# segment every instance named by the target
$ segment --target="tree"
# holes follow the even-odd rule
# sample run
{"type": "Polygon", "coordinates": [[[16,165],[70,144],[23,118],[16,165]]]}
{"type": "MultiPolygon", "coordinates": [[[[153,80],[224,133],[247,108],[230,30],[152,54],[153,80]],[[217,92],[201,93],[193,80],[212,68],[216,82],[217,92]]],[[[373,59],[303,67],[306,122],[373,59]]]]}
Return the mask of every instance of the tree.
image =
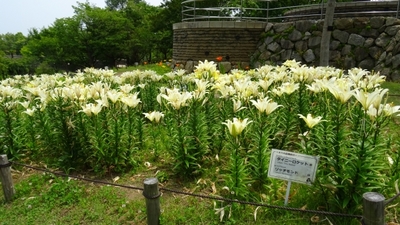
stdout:
{"type": "Polygon", "coordinates": [[[76,15],[75,17],[80,23],[80,31],[81,43],[85,50],[83,50],[86,55],[88,66],[94,66],[98,62],[100,65],[115,66],[117,59],[124,58],[128,55],[126,49],[130,41],[130,34],[132,30],[132,22],[124,16],[123,12],[117,11],[111,11],[106,9],[102,9],[97,7],[93,7],[86,3],[86,4],[79,3],[78,7],[74,7],[76,15]]]}
{"type": "Polygon", "coordinates": [[[129,33],[129,42],[125,49],[129,50],[128,55],[128,62],[152,61],[154,59],[152,55],[157,55],[155,46],[156,46],[158,41],[157,37],[157,33],[152,28],[153,23],[152,21],[158,14],[161,8],[157,7],[151,6],[142,1],[137,1],[129,0],[128,5],[124,11],[124,15],[131,23],[131,29],[129,33]]]}
{"type": "Polygon", "coordinates": [[[24,35],[20,32],[15,34],[9,33],[5,33],[7,34],[0,35],[0,51],[1,49],[4,53],[12,58],[14,58],[15,55],[20,55],[20,52],[21,48],[25,45],[26,41],[26,39],[24,35]]]}
{"type": "Polygon", "coordinates": [[[149,20],[151,21],[151,30],[155,35],[154,48],[162,54],[164,59],[167,59],[172,52],[173,44],[173,32],[172,28],[174,23],[178,23],[182,21],[181,12],[182,8],[181,3],[182,5],[182,0],[172,0],[170,1],[164,0],[160,10],[158,10],[156,14],[152,16],[149,20]]]}
{"type": "Polygon", "coordinates": [[[128,0],[106,0],[105,2],[108,9],[113,10],[121,10],[125,9],[128,3],[128,0]]]}
{"type": "Polygon", "coordinates": [[[56,70],[57,64],[60,60],[59,46],[59,42],[54,35],[52,28],[45,28],[39,31],[35,29],[28,33],[28,41],[26,45],[21,50],[23,57],[29,59],[30,65],[36,69],[37,67],[45,65],[47,69],[42,71],[44,73],[54,73],[56,70]]]}
{"type": "Polygon", "coordinates": [[[335,0],[328,0],[328,3],[326,7],[326,10],[324,23],[322,36],[321,40],[320,57],[320,66],[328,66],[329,64],[329,49],[331,33],[333,26],[332,28],[334,14],[335,6],[336,3],[335,0]]]}
{"type": "Polygon", "coordinates": [[[7,59],[4,52],[0,51],[0,79],[5,79],[7,77],[8,73],[8,66],[6,61],[7,59]]]}
{"type": "MultiPolygon", "coordinates": [[[[121,59],[127,59],[129,63],[144,61],[156,61],[169,58],[172,54],[173,42],[173,24],[181,22],[182,18],[181,10],[183,0],[164,0],[161,7],[150,6],[142,0],[105,0],[107,5],[105,9],[100,8],[87,3],[78,3],[74,7],[75,15],[69,18],[57,19],[50,27],[39,30],[31,29],[26,39],[21,33],[0,35],[0,50],[13,58],[16,54],[22,54],[25,59],[12,65],[18,65],[24,61],[30,69],[38,67],[45,68],[49,71],[72,70],[89,66],[114,66],[121,59]]],[[[196,7],[224,7],[237,6],[266,8],[266,2],[253,0],[208,0],[196,2],[196,7]]],[[[270,2],[271,8],[299,4],[307,4],[310,0],[283,0],[270,2]]],[[[329,50],[329,47],[322,47],[321,49],[329,50]]],[[[7,63],[9,69],[11,64],[7,63]]],[[[19,68],[18,66],[12,68],[19,68]]]]}

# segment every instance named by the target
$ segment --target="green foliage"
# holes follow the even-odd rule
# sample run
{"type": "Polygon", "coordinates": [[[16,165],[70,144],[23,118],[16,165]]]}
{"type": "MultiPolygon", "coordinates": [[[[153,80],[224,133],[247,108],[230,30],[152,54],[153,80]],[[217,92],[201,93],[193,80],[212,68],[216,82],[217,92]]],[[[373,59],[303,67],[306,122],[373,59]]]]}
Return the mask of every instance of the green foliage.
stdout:
{"type": "Polygon", "coordinates": [[[55,68],[51,67],[48,62],[44,61],[45,62],[40,63],[36,69],[35,72],[35,74],[54,74],[55,72],[55,68]]]}
{"type": "Polygon", "coordinates": [[[299,121],[294,112],[298,111],[296,102],[297,95],[289,95],[283,95],[277,99],[278,102],[282,102],[285,107],[281,110],[286,112],[278,115],[277,122],[278,126],[278,130],[281,130],[281,132],[277,132],[274,136],[272,145],[279,149],[290,149],[291,146],[293,146],[292,140],[294,140],[296,133],[297,124],[299,121]]]}
{"type": "Polygon", "coordinates": [[[128,0],[106,0],[105,2],[107,6],[110,10],[122,10],[127,6],[128,0]]]}
{"type": "Polygon", "coordinates": [[[128,71],[136,70],[143,71],[148,71],[155,72],[159,75],[162,75],[172,71],[171,70],[170,66],[170,62],[166,62],[166,60],[165,60],[155,64],[148,64],[144,65],[130,66],[126,68],[122,69],[119,69],[115,70],[119,73],[122,73],[128,71]]]}
{"type": "Polygon", "coordinates": [[[43,201],[50,205],[54,205],[58,206],[63,205],[67,205],[76,204],[83,197],[84,193],[84,192],[83,188],[76,185],[75,181],[71,180],[66,180],[62,178],[56,178],[53,180],[49,180],[51,181],[51,185],[48,191],[48,192],[43,195],[43,201]]]}
{"type": "Polygon", "coordinates": [[[86,3],[78,3],[74,6],[75,16],[56,19],[52,25],[41,30],[35,29],[30,30],[28,36],[24,37],[21,33],[0,35],[0,50],[11,58],[23,56],[24,60],[13,60],[4,65],[0,61],[0,75],[7,75],[23,74],[27,73],[46,74],[62,71],[70,72],[85,67],[102,67],[107,66],[111,68],[116,67],[122,58],[129,64],[147,61],[153,62],[170,58],[172,45],[172,25],[164,28],[157,25],[156,21],[160,8],[149,6],[143,1],[109,1],[107,9],[102,9],[86,3]],[[17,61],[23,65],[16,65],[17,61]]]}
{"type": "MultiPolygon", "coordinates": [[[[399,107],[386,104],[385,91],[378,89],[383,80],[380,76],[354,68],[349,75],[332,68],[311,68],[299,65],[291,60],[280,66],[264,66],[257,70],[242,71],[238,69],[224,75],[216,70],[216,64],[211,62],[200,63],[193,74],[186,74],[180,69],[163,75],[148,71],[133,70],[117,74],[110,70],[96,70],[90,67],[70,77],[62,74],[31,76],[17,76],[3,81],[0,90],[2,97],[0,119],[5,125],[0,130],[2,149],[10,158],[31,160],[67,171],[92,171],[99,175],[137,171],[144,165],[163,181],[172,181],[173,174],[178,175],[181,182],[198,179],[197,185],[211,186],[214,193],[231,198],[276,203],[283,202],[285,182],[267,177],[270,149],[275,148],[313,155],[321,157],[315,184],[291,195],[293,204],[300,205],[312,194],[315,199],[311,204],[316,207],[322,206],[336,212],[348,212],[358,214],[362,193],[369,191],[383,192],[389,197],[393,194],[399,179],[398,135],[386,129],[395,129],[391,116],[399,113],[399,107]],[[148,122],[143,114],[160,110],[165,116],[158,124],[148,122]],[[262,110],[261,104],[254,100],[264,100],[278,109],[271,114],[269,106],[262,110]],[[366,110],[364,94],[371,106],[366,110]],[[336,78],[322,78],[327,74],[336,78]],[[316,122],[306,121],[312,117],[316,122]],[[342,100],[347,92],[348,99],[342,100]],[[231,127],[229,121],[236,125],[231,127]]],[[[65,193],[64,205],[76,204],[79,197],[79,190],[74,191],[77,195],[68,196],[68,190],[54,184],[55,191],[48,194],[48,202],[60,198],[54,192],[65,193]]],[[[222,204],[218,206],[238,213],[236,205],[222,204]]],[[[225,218],[226,222],[237,221],[237,217],[225,218]]]]}
{"type": "Polygon", "coordinates": [[[13,58],[18,55],[21,55],[21,48],[25,45],[26,41],[26,37],[20,32],[19,32],[15,34],[10,33],[2,34],[0,34],[0,51],[2,51],[11,58],[13,58]]]}
{"type": "Polygon", "coordinates": [[[145,204],[141,202],[131,201],[129,193],[112,187],[92,185],[65,178],[58,178],[48,174],[30,174],[27,176],[22,175],[22,180],[16,184],[17,199],[11,205],[0,205],[2,209],[8,212],[0,214],[0,219],[3,224],[44,224],[50,222],[60,224],[77,224],[81,223],[90,224],[113,224],[116,220],[119,223],[132,223],[133,220],[135,224],[142,223],[145,219],[145,204]]]}
{"type": "MultiPolygon", "coordinates": [[[[22,147],[24,134],[22,130],[16,128],[21,125],[21,121],[17,119],[17,113],[19,106],[16,102],[12,101],[12,96],[6,96],[2,101],[0,105],[1,112],[0,113],[0,120],[3,125],[0,129],[2,136],[0,140],[0,146],[1,144],[0,152],[9,156],[10,159],[17,159],[21,158],[24,154],[22,147]]],[[[14,96],[19,94],[19,92],[14,92],[14,96]]]]}
{"type": "Polygon", "coordinates": [[[250,172],[253,182],[253,189],[261,191],[269,184],[268,171],[271,149],[270,143],[272,132],[271,125],[275,118],[271,118],[262,112],[253,112],[253,125],[252,127],[254,131],[252,133],[252,147],[253,151],[249,153],[249,160],[250,172]]]}
{"type": "Polygon", "coordinates": [[[232,137],[229,145],[227,150],[230,151],[230,155],[228,173],[225,179],[226,186],[228,187],[228,197],[234,199],[239,199],[244,200],[249,198],[249,192],[248,185],[250,185],[249,172],[244,160],[245,158],[244,156],[246,151],[241,144],[240,137],[232,137]]]}
{"type": "Polygon", "coordinates": [[[13,75],[28,74],[30,71],[29,61],[25,58],[10,58],[6,56],[0,51],[0,79],[5,79],[13,75]]]}
{"type": "Polygon", "coordinates": [[[233,104],[231,101],[227,102],[228,101],[222,102],[217,100],[219,99],[215,96],[209,96],[211,97],[204,103],[205,117],[207,117],[203,120],[207,123],[206,124],[208,134],[207,135],[209,138],[208,142],[210,151],[213,155],[219,155],[223,148],[225,137],[225,132],[226,126],[219,122],[221,121],[225,121],[229,118],[232,118],[231,115],[227,115],[225,111],[228,107],[225,106],[233,104]]]}
{"type": "Polygon", "coordinates": [[[399,83],[395,82],[386,82],[382,84],[383,89],[384,88],[386,88],[390,90],[390,93],[388,97],[388,101],[386,102],[396,105],[400,105],[400,87],[399,83]]]}
{"type": "Polygon", "coordinates": [[[194,99],[190,106],[190,117],[188,121],[190,128],[190,136],[193,137],[191,145],[195,147],[196,156],[198,159],[200,165],[202,165],[203,157],[209,153],[209,146],[210,138],[208,135],[208,129],[206,119],[206,113],[203,109],[203,102],[207,99],[194,99]]]}
{"type": "Polygon", "coordinates": [[[200,172],[201,167],[199,161],[198,153],[194,144],[194,137],[189,135],[191,134],[190,127],[186,125],[188,125],[188,121],[191,117],[189,115],[187,108],[183,108],[175,112],[174,119],[170,125],[176,128],[172,130],[172,139],[171,148],[173,157],[177,160],[173,168],[176,174],[181,174],[185,177],[192,177],[198,175],[200,172]]]}

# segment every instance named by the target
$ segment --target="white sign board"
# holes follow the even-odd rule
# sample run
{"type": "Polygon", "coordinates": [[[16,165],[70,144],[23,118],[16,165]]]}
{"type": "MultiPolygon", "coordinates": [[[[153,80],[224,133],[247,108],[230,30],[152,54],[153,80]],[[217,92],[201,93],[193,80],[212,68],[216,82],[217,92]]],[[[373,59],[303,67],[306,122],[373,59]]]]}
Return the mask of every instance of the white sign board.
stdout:
{"type": "Polygon", "coordinates": [[[295,153],[287,151],[272,149],[269,168],[268,176],[274,178],[306,184],[310,185],[314,182],[316,174],[317,167],[319,160],[319,156],[311,156],[303,154],[295,153]]]}

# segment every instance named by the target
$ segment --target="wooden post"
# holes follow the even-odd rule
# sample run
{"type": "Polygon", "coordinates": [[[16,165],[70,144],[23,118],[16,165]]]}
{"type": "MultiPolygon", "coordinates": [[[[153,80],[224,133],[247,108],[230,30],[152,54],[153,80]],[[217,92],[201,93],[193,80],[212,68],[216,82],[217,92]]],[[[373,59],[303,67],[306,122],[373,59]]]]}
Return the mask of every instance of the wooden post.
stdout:
{"type": "Polygon", "coordinates": [[[146,178],[144,182],[144,187],[143,194],[146,199],[146,203],[147,219],[148,225],[159,225],[160,221],[159,222],[160,212],[160,204],[159,200],[160,194],[158,184],[158,179],[156,178],[146,178]]]}
{"type": "Polygon", "coordinates": [[[325,17],[324,21],[323,30],[321,38],[320,53],[320,66],[329,66],[329,55],[330,57],[329,47],[330,43],[331,35],[333,28],[333,23],[334,13],[336,2],[336,0],[328,0],[325,13],[325,17]]]}
{"type": "Polygon", "coordinates": [[[6,202],[10,202],[12,199],[15,193],[15,191],[12,179],[11,172],[11,164],[8,160],[7,155],[0,155],[0,180],[2,184],[3,190],[4,195],[6,202]]]}
{"type": "Polygon", "coordinates": [[[368,225],[384,225],[385,223],[385,197],[382,195],[378,193],[374,192],[368,192],[363,194],[363,224],[368,225]]]}

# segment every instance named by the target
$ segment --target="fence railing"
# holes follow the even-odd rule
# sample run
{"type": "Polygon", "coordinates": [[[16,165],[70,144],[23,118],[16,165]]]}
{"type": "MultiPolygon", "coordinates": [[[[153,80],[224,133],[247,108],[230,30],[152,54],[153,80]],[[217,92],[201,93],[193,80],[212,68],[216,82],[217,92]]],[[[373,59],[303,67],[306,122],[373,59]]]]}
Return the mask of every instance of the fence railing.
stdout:
{"type": "Polygon", "coordinates": [[[400,193],[389,199],[386,201],[384,196],[375,192],[368,192],[363,195],[363,215],[354,215],[338,213],[323,211],[302,209],[284,206],[271,205],[262,203],[258,203],[231,199],[214,196],[190,193],[162,187],[160,189],[157,178],[146,178],[143,183],[143,188],[139,187],[134,187],[129,185],[125,185],[90,179],[82,177],[69,175],[63,173],[50,171],[51,170],[36,167],[16,162],[10,162],[6,155],[0,155],[0,180],[2,184],[4,195],[6,202],[11,202],[15,193],[14,185],[11,174],[11,168],[12,164],[43,172],[49,173],[58,176],[70,178],[89,182],[138,190],[142,191],[146,201],[147,223],[150,225],[158,225],[160,221],[160,197],[162,191],[168,192],[200,198],[239,204],[256,206],[277,209],[302,213],[309,213],[328,216],[347,218],[357,218],[365,225],[385,225],[385,206],[400,196],[400,193]]]}
{"type": "MultiPolygon", "coordinates": [[[[215,1],[199,0],[187,0],[182,2],[182,22],[209,21],[217,21],[236,20],[243,21],[247,20],[262,21],[268,22],[269,21],[279,22],[291,20],[304,19],[323,19],[325,11],[326,5],[323,0],[319,3],[313,4],[271,8],[269,3],[275,0],[256,0],[265,6],[261,7],[245,7],[242,0],[240,5],[236,7],[226,6],[203,6],[202,2],[213,2],[215,1]]],[[[399,16],[399,11],[400,1],[394,0],[384,1],[368,1],[342,2],[336,3],[335,18],[344,17],[362,16],[366,17],[375,16],[390,16],[398,18],[399,16]]]]}

